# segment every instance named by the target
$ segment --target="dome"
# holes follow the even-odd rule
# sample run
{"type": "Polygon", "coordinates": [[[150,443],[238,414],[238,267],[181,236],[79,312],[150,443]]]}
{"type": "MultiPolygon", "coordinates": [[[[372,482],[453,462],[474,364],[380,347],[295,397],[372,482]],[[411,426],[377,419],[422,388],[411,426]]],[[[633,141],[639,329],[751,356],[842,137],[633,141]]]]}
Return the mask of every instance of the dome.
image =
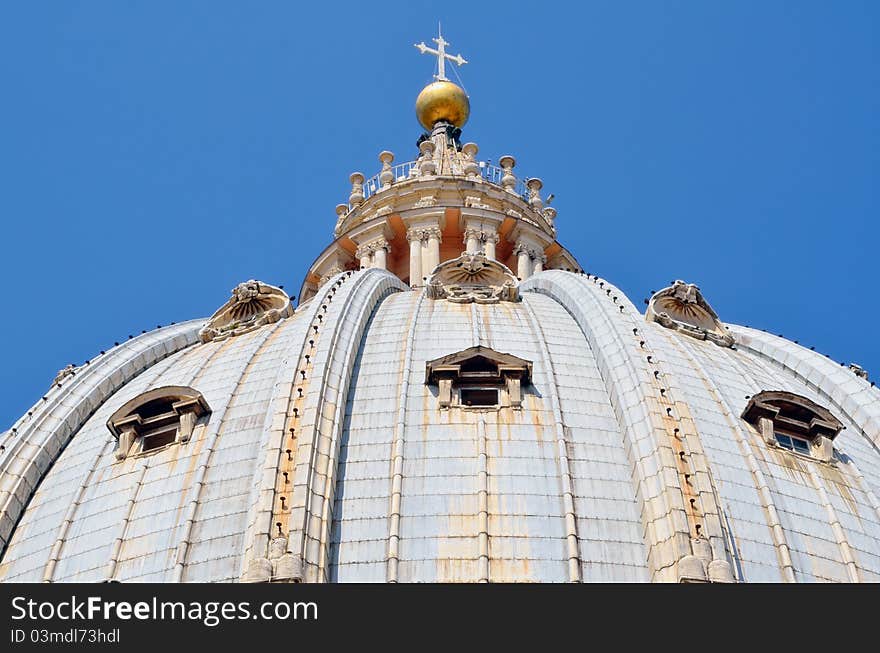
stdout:
{"type": "Polygon", "coordinates": [[[440,80],[427,85],[419,94],[416,101],[416,114],[420,124],[426,129],[430,131],[437,122],[444,121],[460,128],[467,122],[470,111],[469,99],[463,89],[448,80],[440,80]]]}
{"type": "Polygon", "coordinates": [[[478,159],[479,148],[444,125],[432,125],[414,160],[395,164],[393,152],[383,151],[375,177],[352,173],[348,201],[337,205],[333,242],[313,261],[295,305],[282,289],[253,279],[240,283],[212,316],[149,331],[58,375],[45,395],[0,438],[0,582],[747,582],[880,582],[880,393],[861,368],[843,366],[781,337],[723,322],[699,287],[679,280],[652,295],[644,314],[609,280],[586,272],[557,238],[557,213],[541,196],[541,180],[516,176],[514,156],[503,156],[496,167],[478,159]]]}

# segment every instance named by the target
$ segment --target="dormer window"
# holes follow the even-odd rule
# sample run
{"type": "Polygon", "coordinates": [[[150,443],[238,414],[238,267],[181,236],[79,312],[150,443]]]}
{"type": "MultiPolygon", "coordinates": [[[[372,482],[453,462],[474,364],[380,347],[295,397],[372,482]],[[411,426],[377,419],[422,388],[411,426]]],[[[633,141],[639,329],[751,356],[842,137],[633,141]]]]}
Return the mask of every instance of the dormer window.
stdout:
{"type": "Polygon", "coordinates": [[[201,393],[189,387],[177,386],[168,386],[148,391],[129,401],[116,411],[107,422],[107,426],[118,442],[116,458],[122,460],[131,455],[157,451],[173,444],[188,442],[198,424],[204,421],[211,410],[201,393]]]}
{"type": "Polygon", "coordinates": [[[469,409],[496,409],[504,407],[522,408],[522,386],[530,383],[532,367],[531,362],[509,354],[498,352],[486,347],[478,346],[426,362],[426,385],[438,386],[439,406],[443,409],[454,407],[469,409]]]}
{"type": "Polygon", "coordinates": [[[833,440],[844,426],[830,411],[807,398],[793,393],[780,391],[764,391],[750,398],[742,415],[744,419],[755,427],[769,445],[778,447],[827,462],[833,459],[833,440]]]}

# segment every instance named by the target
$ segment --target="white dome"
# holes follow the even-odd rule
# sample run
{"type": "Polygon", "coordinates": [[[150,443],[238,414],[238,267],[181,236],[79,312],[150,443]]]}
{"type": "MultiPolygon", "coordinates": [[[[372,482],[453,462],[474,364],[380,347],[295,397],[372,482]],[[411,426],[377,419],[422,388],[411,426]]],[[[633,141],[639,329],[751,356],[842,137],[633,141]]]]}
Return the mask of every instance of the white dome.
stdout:
{"type": "Polygon", "coordinates": [[[580,272],[574,259],[555,241],[555,212],[542,204],[534,178],[521,194],[508,156],[495,177],[477,164],[473,143],[459,149],[439,127],[404,176],[395,176],[388,151],[375,187],[355,172],[350,205],[339,205],[335,243],[318,258],[304,284],[305,301],[294,311],[282,290],[250,280],[211,318],[163,328],[124,343],[79,368],[63,370],[46,396],[0,438],[0,581],[393,581],[711,581],[879,581],[880,572],[880,394],[858,369],[850,370],[784,339],[722,323],[696,287],[678,282],[654,295],[644,316],[609,282],[580,272]]]}
{"type": "Polygon", "coordinates": [[[90,364],[61,386],[4,440],[4,548],[0,578],[9,581],[83,581],[234,581],[245,577],[252,559],[269,558],[269,523],[288,407],[300,380],[300,357],[312,349],[295,460],[288,477],[294,490],[286,529],[306,580],[385,581],[393,566],[397,581],[605,581],[676,580],[692,545],[671,445],[659,411],[667,400],[685,436],[708,553],[698,548],[705,569],[710,562],[745,581],[874,580],[880,579],[877,428],[880,415],[876,389],[846,369],[780,338],[733,326],[733,350],[647,322],[615,287],[573,273],[546,271],[522,284],[522,301],[484,305],[430,300],[382,270],[368,270],[332,279],[333,301],[313,300],[290,317],[222,341],[196,342],[201,321],[167,328],[134,339],[90,364]],[[477,345],[532,361],[531,386],[524,388],[521,410],[440,410],[435,388],[425,384],[425,362],[477,345]],[[213,412],[189,442],[116,462],[107,420],[122,404],[149,389],[170,385],[192,386],[201,392],[213,412]],[[765,443],[740,416],[751,395],[766,389],[790,391],[828,407],[847,427],[835,440],[836,459],[826,464],[765,443]]]}

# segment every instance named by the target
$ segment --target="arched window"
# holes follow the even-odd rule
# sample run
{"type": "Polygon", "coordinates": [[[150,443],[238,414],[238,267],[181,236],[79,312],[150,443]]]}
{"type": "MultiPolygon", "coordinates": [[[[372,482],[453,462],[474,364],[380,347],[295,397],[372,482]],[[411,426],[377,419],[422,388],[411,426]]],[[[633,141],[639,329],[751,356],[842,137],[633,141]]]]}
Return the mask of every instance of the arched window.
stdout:
{"type": "Polygon", "coordinates": [[[842,424],[830,411],[807,398],[793,393],[781,391],[763,391],[750,398],[742,415],[744,419],[755,427],[769,445],[779,447],[828,462],[833,458],[833,440],[843,428],[842,424]]]}
{"type": "Polygon", "coordinates": [[[530,382],[532,367],[531,362],[509,354],[498,352],[486,347],[478,346],[426,362],[426,385],[438,385],[440,408],[456,407],[478,409],[488,409],[505,407],[522,408],[522,386],[530,382]]]}
{"type": "Polygon", "coordinates": [[[128,401],[111,416],[107,423],[109,429],[118,442],[116,454],[117,460],[121,460],[132,454],[144,453],[161,449],[173,444],[189,441],[197,422],[210,413],[210,408],[201,393],[189,387],[181,386],[166,386],[148,391],[128,401]]]}

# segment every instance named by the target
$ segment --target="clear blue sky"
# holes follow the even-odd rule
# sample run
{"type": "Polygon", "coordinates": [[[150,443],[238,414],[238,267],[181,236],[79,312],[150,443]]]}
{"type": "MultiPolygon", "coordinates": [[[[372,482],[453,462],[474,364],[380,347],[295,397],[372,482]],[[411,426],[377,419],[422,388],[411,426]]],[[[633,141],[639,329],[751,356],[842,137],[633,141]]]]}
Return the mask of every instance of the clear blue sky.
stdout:
{"type": "Polygon", "coordinates": [[[480,159],[515,154],[519,173],[541,177],[555,195],[560,239],[585,267],[621,286],[636,304],[677,277],[699,285],[724,321],[752,325],[798,340],[843,362],[857,361],[880,379],[878,280],[878,165],[880,161],[880,2],[864,2],[471,2],[464,4],[428,2],[152,2],[5,2],[0,10],[0,211],[4,247],[0,267],[6,292],[0,323],[0,428],[5,428],[43,394],[59,367],[82,361],[144,329],[213,313],[236,283],[254,277],[296,292],[311,261],[331,239],[335,205],[348,197],[350,171],[377,172],[377,152],[390,148],[401,162],[413,158],[420,129],[413,114],[414,97],[431,76],[432,63],[411,45],[434,35],[438,18],[453,49],[471,61],[460,71],[473,106],[463,137],[480,145],[480,159]]]}

